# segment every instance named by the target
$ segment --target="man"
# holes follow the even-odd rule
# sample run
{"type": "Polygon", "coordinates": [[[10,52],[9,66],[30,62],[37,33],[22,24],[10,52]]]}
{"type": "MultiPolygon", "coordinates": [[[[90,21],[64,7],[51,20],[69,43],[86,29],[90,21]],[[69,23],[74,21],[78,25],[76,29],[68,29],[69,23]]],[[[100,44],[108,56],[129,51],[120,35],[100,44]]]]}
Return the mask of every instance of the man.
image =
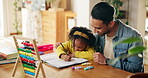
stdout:
{"type": "Polygon", "coordinates": [[[128,49],[132,46],[139,45],[143,45],[143,43],[137,42],[138,43],[124,44],[120,44],[114,47],[113,48],[113,43],[117,42],[119,40],[125,39],[131,37],[137,37],[141,38],[140,34],[134,29],[126,25],[122,22],[119,20],[114,19],[115,10],[114,7],[110,6],[109,4],[104,2],[101,2],[97,4],[93,7],[91,14],[91,19],[90,23],[94,30],[97,34],[96,35],[96,53],[94,53],[93,58],[94,56],[94,61],[100,64],[107,64],[120,69],[128,71],[133,73],[138,72],[142,72],[143,68],[143,58],[137,56],[133,56],[125,59],[124,60],[122,59],[116,63],[117,64],[112,65],[108,62],[112,61],[115,58],[124,54],[126,54],[128,53],[128,49]]]}

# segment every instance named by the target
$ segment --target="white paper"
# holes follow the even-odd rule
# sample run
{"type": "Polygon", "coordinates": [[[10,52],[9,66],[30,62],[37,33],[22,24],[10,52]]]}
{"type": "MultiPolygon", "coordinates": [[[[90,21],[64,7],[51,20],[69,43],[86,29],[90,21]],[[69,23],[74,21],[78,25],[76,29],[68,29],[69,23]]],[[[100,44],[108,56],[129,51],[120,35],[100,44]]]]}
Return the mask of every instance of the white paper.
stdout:
{"type": "Polygon", "coordinates": [[[65,61],[61,59],[60,60],[55,52],[54,53],[46,54],[41,56],[41,59],[48,64],[57,68],[61,68],[68,67],[74,65],[83,63],[88,61],[88,60],[81,58],[72,58],[71,61],[65,61]]]}
{"type": "Polygon", "coordinates": [[[17,51],[15,47],[11,47],[7,46],[8,47],[0,47],[0,52],[5,54],[8,55],[17,53],[17,51]]]}

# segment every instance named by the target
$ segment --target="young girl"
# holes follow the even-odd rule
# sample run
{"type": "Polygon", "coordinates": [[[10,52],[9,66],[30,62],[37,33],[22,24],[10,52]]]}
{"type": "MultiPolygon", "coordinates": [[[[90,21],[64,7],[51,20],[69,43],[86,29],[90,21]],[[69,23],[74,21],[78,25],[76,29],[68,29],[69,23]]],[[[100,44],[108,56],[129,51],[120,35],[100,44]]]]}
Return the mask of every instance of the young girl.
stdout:
{"type": "Polygon", "coordinates": [[[58,46],[56,52],[57,50],[58,54],[59,58],[60,58],[66,61],[70,61],[71,59],[71,57],[84,58],[90,60],[94,59],[93,58],[93,53],[95,52],[94,48],[95,42],[95,38],[91,30],[88,29],[84,27],[73,27],[70,32],[69,35],[69,40],[66,42],[58,46]]]}

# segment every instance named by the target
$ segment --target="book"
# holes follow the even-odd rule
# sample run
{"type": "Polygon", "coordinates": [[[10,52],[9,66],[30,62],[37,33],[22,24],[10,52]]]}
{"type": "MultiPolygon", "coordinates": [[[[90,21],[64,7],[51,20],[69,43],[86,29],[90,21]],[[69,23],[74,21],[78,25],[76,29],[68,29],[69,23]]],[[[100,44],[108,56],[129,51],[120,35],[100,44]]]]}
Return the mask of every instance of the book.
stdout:
{"type": "Polygon", "coordinates": [[[0,47],[0,56],[2,56],[6,58],[7,59],[9,59],[16,58],[18,54],[16,48],[8,46],[4,46],[6,47],[0,47]]]}
{"type": "Polygon", "coordinates": [[[40,56],[43,61],[49,65],[53,66],[57,68],[63,68],[75,65],[83,63],[89,61],[87,59],[79,58],[72,58],[71,61],[65,61],[61,59],[60,60],[55,52],[53,53],[42,55],[40,56]]]}
{"type": "Polygon", "coordinates": [[[11,59],[1,59],[0,61],[0,65],[3,64],[15,63],[17,58],[13,58],[11,59]]]}

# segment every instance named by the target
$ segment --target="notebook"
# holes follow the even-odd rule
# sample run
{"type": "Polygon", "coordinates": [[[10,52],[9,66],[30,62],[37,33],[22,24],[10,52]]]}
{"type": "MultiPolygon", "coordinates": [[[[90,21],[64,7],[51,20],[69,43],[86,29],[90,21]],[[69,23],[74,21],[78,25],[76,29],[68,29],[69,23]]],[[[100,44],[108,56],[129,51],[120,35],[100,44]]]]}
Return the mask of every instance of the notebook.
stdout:
{"type": "Polygon", "coordinates": [[[59,59],[55,51],[54,53],[46,54],[41,56],[41,59],[46,63],[49,65],[53,66],[57,68],[63,68],[75,65],[83,63],[89,61],[87,59],[79,58],[72,58],[71,61],[65,61],[61,59],[59,59]]]}
{"type": "Polygon", "coordinates": [[[17,52],[16,48],[8,46],[6,47],[7,46],[4,47],[0,47],[0,54],[6,57],[6,59],[9,59],[16,58],[18,53],[17,52]]]}

